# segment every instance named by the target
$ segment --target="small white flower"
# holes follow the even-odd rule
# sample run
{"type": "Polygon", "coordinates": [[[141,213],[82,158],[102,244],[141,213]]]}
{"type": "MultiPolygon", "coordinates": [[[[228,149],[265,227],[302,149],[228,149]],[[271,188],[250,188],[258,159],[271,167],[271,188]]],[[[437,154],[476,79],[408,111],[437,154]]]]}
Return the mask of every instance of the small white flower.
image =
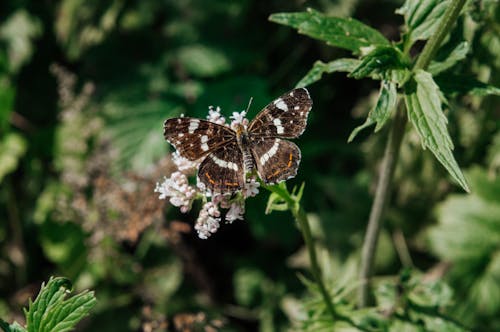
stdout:
{"type": "Polygon", "coordinates": [[[197,181],[196,186],[201,193],[206,197],[211,197],[212,195],[212,193],[210,189],[206,187],[206,185],[201,181],[199,177],[197,177],[197,181]]]}
{"type": "Polygon", "coordinates": [[[207,116],[207,120],[209,120],[211,122],[216,123],[222,125],[224,125],[226,120],[225,119],[221,114],[221,108],[217,106],[214,110],[214,107],[213,106],[209,106],[209,113],[207,116]]]}
{"type": "Polygon", "coordinates": [[[168,184],[167,184],[169,180],[165,177],[164,176],[164,181],[161,183],[157,182],[155,187],[154,192],[160,193],[159,198],[159,199],[163,200],[164,199],[168,196],[170,192],[168,188],[168,184]]]}
{"type": "Polygon", "coordinates": [[[243,217],[245,210],[244,206],[244,202],[233,202],[225,217],[225,220],[230,223],[231,223],[235,220],[241,220],[245,219],[243,217]]]}
{"type": "Polygon", "coordinates": [[[230,195],[223,194],[217,193],[212,198],[212,202],[213,202],[222,208],[226,209],[230,207],[230,195]]]}
{"type": "Polygon", "coordinates": [[[172,155],[172,160],[179,170],[183,172],[184,173],[190,173],[194,172],[197,168],[199,164],[199,163],[191,161],[186,158],[182,157],[178,152],[179,151],[175,151],[172,155]]]}
{"type": "Polygon", "coordinates": [[[208,202],[204,204],[203,209],[203,210],[207,211],[207,212],[209,216],[217,218],[220,217],[220,212],[217,205],[213,202],[208,202]]]}
{"type": "Polygon", "coordinates": [[[249,121],[246,118],[246,111],[241,111],[243,112],[233,112],[232,116],[230,116],[230,119],[232,119],[231,126],[233,129],[239,125],[241,124],[242,125],[245,127],[247,126],[249,121]]]}
{"type": "Polygon", "coordinates": [[[256,196],[259,192],[260,183],[255,180],[255,178],[251,178],[249,182],[248,180],[245,184],[243,191],[243,195],[245,198],[252,197],[256,196]]]}

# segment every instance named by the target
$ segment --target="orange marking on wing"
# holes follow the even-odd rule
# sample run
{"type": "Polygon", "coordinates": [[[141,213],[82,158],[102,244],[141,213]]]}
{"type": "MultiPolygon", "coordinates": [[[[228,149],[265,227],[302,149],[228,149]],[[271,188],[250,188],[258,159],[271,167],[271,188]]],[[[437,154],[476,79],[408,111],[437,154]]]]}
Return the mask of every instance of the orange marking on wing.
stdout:
{"type": "Polygon", "coordinates": [[[236,186],[239,186],[239,184],[234,182],[225,182],[224,184],[228,186],[234,186],[232,187],[236,186]]]}
{"type": "Polygon", "coordinates": [[[284,171],[284,169],[279,170],[281,169],[277,170],[272,174],[271,173],[271,177],[272,177],[284,171]]]}
{"type": "Polygon", "coordinates": [[[291,152],[289,155],[289,160],[287,165],[286,168],[280,169],[277,170],[270,175],[270,177],[273,177],[284,171],[292,166],[293,156],[293,155],[291,152]]]}
{"type": "Polygon", "coordinates": [[[205,174],[207,178],[210,183],[215,185],[216,183],[209,174],[208,172],[205,172],[205,174]]]}
{"type": "Polygon", "coordinates": [[[290,168],[292,163],[292,153],[290,153],[289,156],[289,160],[287,166],[287,168],[290,168]]]}

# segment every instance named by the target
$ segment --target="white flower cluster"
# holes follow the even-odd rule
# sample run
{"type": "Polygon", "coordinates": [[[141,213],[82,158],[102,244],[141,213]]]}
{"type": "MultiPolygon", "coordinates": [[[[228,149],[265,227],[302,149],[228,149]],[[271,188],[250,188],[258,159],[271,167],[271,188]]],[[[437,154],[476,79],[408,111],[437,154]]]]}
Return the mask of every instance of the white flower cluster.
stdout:
{"type": "MultiPolygon", "coordinates": [[[[201,239],[206,239],[219,229],[222,219],[227,223],[231,223],[237,220],[243,220],[245,211],[245,199],[249,197],[253,197],[258,194],[260,184],[255,177],[248,179],[243,189],[235,195],[223,194],[212,194],[200,180],[196,186],[190,185],[188,181],[188,176],[194,175],[200,162],[193,162],[179,155],[178,152],[173,152],[172,159],[178,170],[172,173],[169,178],[165,177],[164,180],[156,185],[155,192],[159,193],[159,199],[168,199],[171,204],[180,208],[181,213],[185,213],[190,210],[195,199],[200,198],[205,202],[202,207],[194,227],[201,239]],[[227,210],[223,218],[220,209],[227,210]]],[[[227,124],[225,118],[221,115],[221,111],[219,107],[210,106],[207,119],[212,122],[234,128],[241,124],[246,127],[249,120],[245,118],[246,112],[235,112],[230,116],[231,124],[227,124]]]]}
{"type": "Polygon", "coordinates": [[[246,111],[241,111],[243,112],[233,112],[233,113],[230,117],[230,118],[232,121],[230,126],[232,129],[236,129],[238,125],[242,125],[245,127],[247,127],[249,121],[248,120],[246,117],[246,111]]]}
{"type": "Polygon", "coordinates": [[[209,120],[211,122],[221,125],[225,125],[225,118],[221,115],[221,111],[220,107],[216,106],[215,110],[213,106],[209,106],[209,113],[207,116],[207,120],[209,120]]]}
{"type": "Polygon", "coordinates": [[[170,178],[165,177],[163,183],[157,183],[156,187],[154,191],[159,193],[159,199],[165,199],[170,196],[169,202],[175,206],[180,207],[181,212],[185,213],[189,211],[191,207],[193,201],[196,195],[196,191],[193,187],[189,185],[187,176],[181,172],[177,171],[171,174],[170,178]]]}
{"type": "Polygon", "coordinates": [[[218,206],[212,202],[206,202],[203,206],[200,212],[195,225],[195,230],[197,231],[199,238],[203,239],[207,239],[210,235],[216,232],[220,226],[220,220],[221,222],[220,213],[218,206]]]}

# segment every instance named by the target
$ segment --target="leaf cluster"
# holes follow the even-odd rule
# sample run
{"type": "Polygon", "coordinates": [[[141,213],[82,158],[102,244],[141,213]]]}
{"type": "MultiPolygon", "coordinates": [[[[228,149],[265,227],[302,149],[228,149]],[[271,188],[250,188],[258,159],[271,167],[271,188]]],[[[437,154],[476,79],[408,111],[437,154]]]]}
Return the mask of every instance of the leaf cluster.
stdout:
{"type": "MultiPolygon", "coordinates": [[[[469,191],[468,185],[452,153],[454,147],[447,126],[447,122],[442,105],[447,105],[446,98],[435,81],[435,77],[446,72],[467,56],[468,44],[463,40],[447,50],[447,54],[441,59],[430,64],[429,68],[416,68],[409,52],[413,45],[420,40],[426,40],[434,33],[443,14],[450,1],[431,0],[422,2],[408,0],[397,12],[405,17],[405,29],[399,42],[391,42],[374,29],[356,20],[327,16],[311,9],[306,12],[273,14],[269,17],[271,21],[297,29],[300,33],[325,42],[329,45],[345,49],[351,52],[359,58],[338,59],[328,63],[317,62],[307,75],[299,82],[298,86],[309,85],[321,79],[322,74],[340,71],[348,72],[350,77],[357,79],[368,77],[380,81],[380,92],[374,108],[370,111],[364,124],[356,128],[348,138],[351,142],[362,129],[376,123],[375,132],[380,130],[398,107],[398,97],[404,101],[408,118],[419,135],[424,149],[428,148],[454,179],[464,190],[469,191]]],[[[484,93],[498,94],[498,88],[473,79],[470,85],[480,89],[484,93]]],[[[482,93],[472,88],[448,90],[449,95],[460,92],[469,92],[482,93]]],[[[461,81],[461,77],[447,78],[441,77],[442,81],[457,82],[461,81]]]]}
{"type": "Polygon", "coordinates": [[[67,295],[71,289],[71,284],[68,279],[57,277],[59,278],[50,278],[46,285],[42,284],[40,292],[34,301],[30,300],[28,308],[24,310],[26,318],[26,328],[16,322],[9,324],[0,319],[0,326],[4,332],[62,332],[71,331],[77,323],[87,316],[96,303],[96,299],[93,291],[85,291],[66,299],[67,295]]]}

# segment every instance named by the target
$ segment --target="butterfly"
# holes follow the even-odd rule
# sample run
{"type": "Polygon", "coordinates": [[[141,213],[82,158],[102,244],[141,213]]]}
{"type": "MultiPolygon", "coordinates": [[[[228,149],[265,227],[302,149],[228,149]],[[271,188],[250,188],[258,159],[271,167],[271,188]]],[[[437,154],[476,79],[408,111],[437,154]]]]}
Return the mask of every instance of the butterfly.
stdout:
{"type": "Polygon", "coordinates": [[[312,107],[312,100],[306,88],[297,88],[281,96],[267,105],[248,125],[238,124],[233,128],[205,120],[187,117],[170,118],[164,122],[164,136],[167,141],[174,146],[181,156],[191,161],[201,161],[198,170],[198,178],[211,192],[224,194],[236,192],[244,188],[247,173],[255,169],[264,183],[273,184],[292,178],[296,175],[301,158],[301,153],[297,145],[287,139],[297,138],[303,133],[306,127],[308,115],[312,107]]]}

